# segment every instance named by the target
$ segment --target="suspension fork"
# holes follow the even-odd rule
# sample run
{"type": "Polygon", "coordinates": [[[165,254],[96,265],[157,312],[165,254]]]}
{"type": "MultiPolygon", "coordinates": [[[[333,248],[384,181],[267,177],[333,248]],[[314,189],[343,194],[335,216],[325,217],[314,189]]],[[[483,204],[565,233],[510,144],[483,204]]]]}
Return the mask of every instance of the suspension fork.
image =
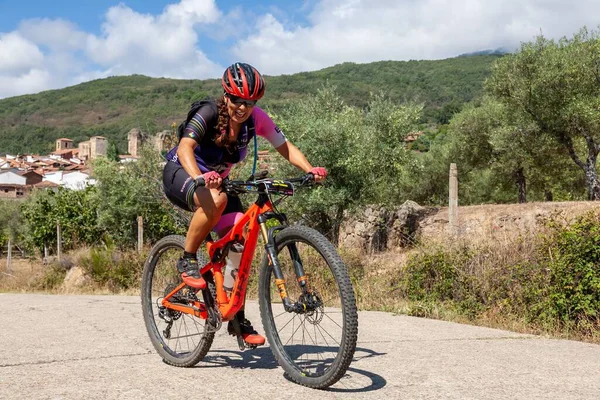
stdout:
{"type": "Polygon", "coordinates": [[[296,277],[299,285],[303,292],[306,293],[310,292],[310,288],[308,284],[307,276],[306,276],[300,255],[297,248],[296,243],[293,242],[286,246],[287,247],[294,266],[296,277]]]}
{"type": "MultiPolygon", "coordinates": [[[[302,305],[292,302],[288,296],[285,281],[276,252],[274,237],[274,233],[279,230],[284,229],[285,225],[271,228],[267,228],[266,221],[270,218],[276,217],[274,213],[266,213],[258,216],[258,220],[260,228],[265,244],[265,248],[270,265],[272,266],[276,284],[285,309],[288,312],[302,311],[302,305]]],[[[304,274],[304,270],[297,250],[295,244],[291,244],[288,248],[292,257],[296,274],[298,278],[302,278],[302,282],[298,279],[303,288],[306,284],[306,278],[304,274]]],[[[280,221],[285,222],[285,219],[280,219],[280,221]]]]}

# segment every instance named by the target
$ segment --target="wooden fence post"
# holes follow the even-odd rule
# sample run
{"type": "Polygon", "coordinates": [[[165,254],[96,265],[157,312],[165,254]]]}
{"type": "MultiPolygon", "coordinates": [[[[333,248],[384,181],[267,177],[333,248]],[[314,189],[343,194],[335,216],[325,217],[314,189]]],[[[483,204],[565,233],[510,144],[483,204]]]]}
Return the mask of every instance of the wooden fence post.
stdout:
{"type": "Polygon", "coordinates": [[[457,167],[455,163],[451,163],[450,167],[449,178],[449,228],[452,235],[457,235],[459,230],[458,227],[458,182],[457,175],[458,177],[457,167]]]}
{"type": "Polygon", "coordinates": [[[61,246],[62,248],[61,241],[61,231],[59,222],[57,220],[57,258],[59,262],[61,259],[61,255],[62,251],[61,246]]]}
{"type": "Polygon", "coordinates": [[[142,215],[137,217],[138,227],[138,237],[137,248],[139,253],[143,252],[142,251],[143,243],[143,219],[142,215]]]}
{"type": "Polygon", "coordinates": [[[7,270],[10,271],[12,258],[12,242],[10,238],[8,241],[8,245],[7,264],[7,270]]]}

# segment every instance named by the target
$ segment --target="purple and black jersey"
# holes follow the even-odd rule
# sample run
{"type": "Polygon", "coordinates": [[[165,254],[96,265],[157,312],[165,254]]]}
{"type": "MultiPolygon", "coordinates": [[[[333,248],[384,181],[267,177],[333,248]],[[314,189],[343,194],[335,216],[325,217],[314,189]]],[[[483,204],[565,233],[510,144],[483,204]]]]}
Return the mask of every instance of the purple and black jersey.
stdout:
{"type": "MultiPolygon", "coordinates": [[[[215,102],[210,102],[201,108],[197,112],[187,125],[184,131],[183,137],[194,139],[198,144],[194,150],[195,159],[201,172],[216,171],[223,177],[227,177],[233,165],[243,160],[248,152],[248,144],[253,137],[257,135],[265,138],[276,148],[284,144],[287,140],[281,131],[266,113],[260,108],[255,106],[250,117],[244,122],[238,135],[237,144],[232,148],[220,147],[215,144],[214,139],[216,135],[216,127],[218,119],[218,110],[215,102]]],[[[180,165],[177,155],[178,145],[168,152],[166,159],[180,165]]]]}

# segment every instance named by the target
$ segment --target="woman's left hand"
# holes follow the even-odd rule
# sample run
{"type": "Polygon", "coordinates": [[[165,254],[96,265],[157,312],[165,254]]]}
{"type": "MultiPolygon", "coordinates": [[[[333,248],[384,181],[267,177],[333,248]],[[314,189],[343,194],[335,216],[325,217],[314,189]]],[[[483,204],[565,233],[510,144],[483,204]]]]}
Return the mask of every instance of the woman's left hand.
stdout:
{"type": "Polygon", "coordinates": [[[316,183],[320,183],[324,181],[327,175],[327,170],[323,167],[314,167],[308,172],[312,174],[313,174],[316,183]]]}

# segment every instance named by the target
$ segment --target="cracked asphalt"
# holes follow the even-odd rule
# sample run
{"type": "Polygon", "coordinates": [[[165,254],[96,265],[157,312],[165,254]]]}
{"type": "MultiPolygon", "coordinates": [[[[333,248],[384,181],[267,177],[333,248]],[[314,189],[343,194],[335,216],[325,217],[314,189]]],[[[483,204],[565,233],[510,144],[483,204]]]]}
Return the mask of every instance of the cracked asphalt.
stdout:
{"type": "MultiPolygon", "coordinates": [[[[376,312],[359,312],[359,339],[355,356],[347,375],[328,391],[317,391],[297,385],[287,380],[267,346],[243,352],[238,351],[235,339],[220,330],[208,355],[197,367],[185,369],[171,367],[163,363],[152,347],[144,326],[139,298],[116,296],[62,296],[27,294],[0,294],[0,399],[155,399],[218,398],[273,399],[291,396],[303,397],[316,396],[320,399],[348,398],[431,399],[600,399],[600,346],[572,341],[556,340],[492,329],[376,312]]],[[[256,327],[261,327],[257,304],[251,302],[247,307],[247,314],[256,327]]]]}

